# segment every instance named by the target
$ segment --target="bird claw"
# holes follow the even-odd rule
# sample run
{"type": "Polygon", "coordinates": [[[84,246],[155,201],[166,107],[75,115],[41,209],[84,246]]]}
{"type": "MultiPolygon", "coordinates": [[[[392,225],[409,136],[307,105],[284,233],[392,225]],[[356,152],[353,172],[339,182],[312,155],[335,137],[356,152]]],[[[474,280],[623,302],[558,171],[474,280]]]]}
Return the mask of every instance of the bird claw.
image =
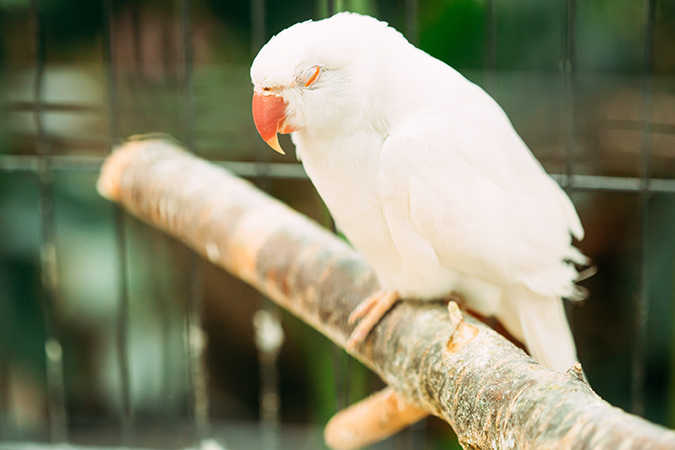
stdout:
{"type": "Polygon", "coordinates": [[[348,323],[351,325],[368,314],[368,313],[379,300],[379,299],[386,291],[382,290],[378,290],[376,293],[370,296],[358,304],[356,308],[353,310],[348,319],[348,323]]]}
{"type": "Polygon", "coordinates": [[[374,327],[399,299],[399,294],[395,291],[390,291],[381,289],[367,298],[358,305],[350,315],[347,323],[352,324],[361,319],[360,323],[356,326],[347,342],[346,347],[349,352],[365,340],[374,327]]]}

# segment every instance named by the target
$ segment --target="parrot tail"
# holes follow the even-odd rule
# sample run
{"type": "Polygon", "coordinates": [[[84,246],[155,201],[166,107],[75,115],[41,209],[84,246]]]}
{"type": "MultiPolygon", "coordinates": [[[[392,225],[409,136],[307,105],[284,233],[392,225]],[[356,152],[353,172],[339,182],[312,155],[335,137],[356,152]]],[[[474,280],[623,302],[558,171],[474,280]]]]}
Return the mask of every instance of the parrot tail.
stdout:
{"type": "Polygon", "coordinates": [[[565,312],[563,301],[559,298],[542,296],[523,287],[511,289],[503,300],[505,309],[509,310],[507,316],[512,325],[503,322],[507,329],[514,328],[514,336],[521,335],[528,350],[533,358],[539,363],[553,370],[565,373],[577,360],[576,347],[565,312]]]}

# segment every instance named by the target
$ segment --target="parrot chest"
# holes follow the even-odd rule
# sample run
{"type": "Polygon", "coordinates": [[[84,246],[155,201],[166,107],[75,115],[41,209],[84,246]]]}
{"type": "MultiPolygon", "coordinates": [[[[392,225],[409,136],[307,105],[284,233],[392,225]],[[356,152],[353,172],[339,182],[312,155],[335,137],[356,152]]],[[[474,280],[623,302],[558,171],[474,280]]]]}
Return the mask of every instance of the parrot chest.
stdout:
{"type": "Polygon", "coordinates": [[[354,247],[362,253],[373,265],[377,265],[373,259],[391,259],[397,257],[394,244],[389,234],[387,223],[383,214],[382,205],[378,190],[379,168],[375,159],[362,155],[357,158],[354,154],[359,152],[332,150],[321,155],[306,151],[302,151],[302,162],[308,175],[336,222],[339,228],[348,238],[354,247]],[[340,152],[355,156],[340,157],[340,152]]]}
{"type": "Polygon", "coordinates": [[[382,285],[387,288],[399,291],[402,295],[421,298],[437,298],[447,295],[455,288],[460,277],[454,270],[441,266],[433,254],[420,253],[413,239],[408,242],[396,241],[392,228],[391,218],[386,216],[385,198],[390,197],[389,193],[384,193],[378,152],[373,152],[359,143],[347,142],[340,148],[329,148],[326,144],[318,145],[322,150],[321,155],[302,147],[302,140],[296,139],[304,167],[310,179],[333,216],[339,228],[354,246],[369,262],[375,270],[382,285]]]}

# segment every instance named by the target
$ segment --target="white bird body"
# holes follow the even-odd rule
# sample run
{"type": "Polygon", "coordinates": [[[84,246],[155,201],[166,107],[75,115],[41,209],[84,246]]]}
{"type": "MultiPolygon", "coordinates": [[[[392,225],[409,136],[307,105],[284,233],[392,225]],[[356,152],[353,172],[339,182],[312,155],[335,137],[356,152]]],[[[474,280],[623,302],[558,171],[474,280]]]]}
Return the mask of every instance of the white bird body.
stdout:
{"type": "Polygon", "coordinates": [[[571,245],[571,235],[583,239],[583,230],[573,205],[565,193],[546,173],[513,128],[505,113],[488,94],[445,64],[409,44],[397,31],[372,18],[344,12],[324,21],[299,23],[276,36],[261,50],[250,71],[257,92],[271,90],[286,103],[284,123],[294,130],[292,137],[306,172],[349,242],[373,265],[382,287],[408,297],[425,299],[440,298],[455,292],[465,297],[469,307],[486,316],[497,316],[515,337],[524,341],[536,359],[555,370],[567,370],[576,360],[575,348],[560,298],[578,296],[574,281],[578,274],[571,262],[584,263],[586,258],[571,245]]]}

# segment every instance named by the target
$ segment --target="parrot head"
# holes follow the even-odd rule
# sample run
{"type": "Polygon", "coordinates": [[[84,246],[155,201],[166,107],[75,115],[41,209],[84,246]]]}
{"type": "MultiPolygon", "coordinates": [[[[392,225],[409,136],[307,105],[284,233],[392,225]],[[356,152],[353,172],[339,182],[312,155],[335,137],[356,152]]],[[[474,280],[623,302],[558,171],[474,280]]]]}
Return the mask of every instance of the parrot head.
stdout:
{"type": "Polygon", "coordinates": [[[340,13],[328,19],[302,22],[289,27],[275,36],[260,50],[251,67],[251,76],[253,87],[252,113],[256,127],[263,140],[275,150],[284,154],[276,135],[294,132],[320,133],[325,137],[351,130],[373,117],[381,97],[381,88],[376,81],[380,66],[378,62],[381,57],[373,43],[384,33],[397,35],[396,39],[406,40],[397,31],[374,18],[353,13],[340,13]]]}

